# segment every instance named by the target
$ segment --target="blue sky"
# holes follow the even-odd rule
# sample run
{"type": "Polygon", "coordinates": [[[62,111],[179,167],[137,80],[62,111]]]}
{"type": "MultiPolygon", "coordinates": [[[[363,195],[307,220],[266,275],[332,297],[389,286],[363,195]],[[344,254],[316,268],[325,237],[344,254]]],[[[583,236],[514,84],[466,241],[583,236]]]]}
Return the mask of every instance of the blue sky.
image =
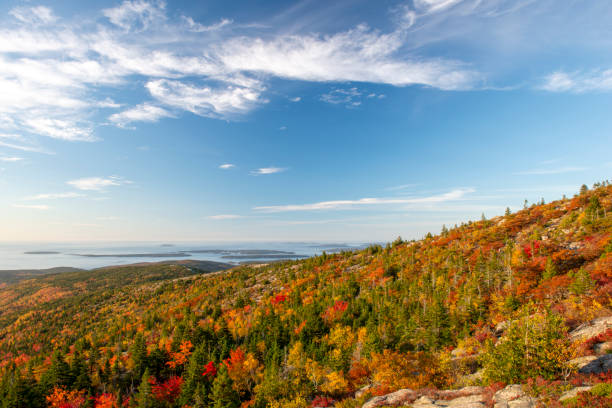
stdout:
{"type": "Polygon", "coordinates": [[[386,241],[398,236],[414,239],[452,224],[521,208],[524,201],[551,200],[576,193],[580,185],[609,178],[612,171],[612,98],[612,8],[606,2],[529,0],[296,1],[174,2],[138,1],[74,2],[3,1],[0,5],[0,211],[1,241],[79,241],[83,240],[222,241],[386,241]]]}

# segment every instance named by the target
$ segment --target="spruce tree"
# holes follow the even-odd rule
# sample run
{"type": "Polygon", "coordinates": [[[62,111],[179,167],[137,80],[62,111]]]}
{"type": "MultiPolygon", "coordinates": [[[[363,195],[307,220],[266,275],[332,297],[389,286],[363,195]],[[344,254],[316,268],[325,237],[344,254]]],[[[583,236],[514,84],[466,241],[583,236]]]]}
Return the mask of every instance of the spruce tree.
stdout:
{"type": "Polygon", "coordinates": [[[154,402],[151,385],[149,381],[150,377],[148,369],[145,369],[141,379],[141,384],[140,384],[138,393],[136,398],[137,408],[151,408],[154,406],[154,402]]]}
{"type": "Polygon", "coordinates": [[[226,367],[222,365],[212,385],[212,389],[210,397],[212,408],[238,408],[240,405],[240,401],[238,393],[232,388],[233,382],[229,376],[226,367]]]}

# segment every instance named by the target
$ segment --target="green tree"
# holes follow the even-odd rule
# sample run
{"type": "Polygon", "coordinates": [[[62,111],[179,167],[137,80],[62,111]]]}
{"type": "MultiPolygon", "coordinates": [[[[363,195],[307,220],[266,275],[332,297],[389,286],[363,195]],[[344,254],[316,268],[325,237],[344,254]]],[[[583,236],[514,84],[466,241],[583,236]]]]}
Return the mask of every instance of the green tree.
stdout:
{"type": "Polygon", "coordinates": [[[149,381],[150,377],[148,369],[145,369],[143,374],[141,380],[138,393],[136,398],[137,408],[152,408],[154,405],[154,401],[152,393],[152,389],[149,381]]]}
{"type": "Polygon", "coordinates": [[[527,307],[521,317],[510,324],[503,338],[495,343],[491,339],[487,344],[485,351],[481,357],[481,361],[484,369],[484,379],[488,382],[497,382],[514,383],[541,376],[550,380],[569,374],[568,362],[572,355],[570,342],[567,336],[567,330],[561,316],[550,312],[530,314],[527,307]]]}
{"type": "Polygon", "coordinates": [[[238,393],[233,388],[233,382],[229,376],[226,368],[222,365],[218,372],[216,377],[212,385],[212,389],[210,397],[212,408],[238,408],[240,405],[240,401],[238,393]]]}

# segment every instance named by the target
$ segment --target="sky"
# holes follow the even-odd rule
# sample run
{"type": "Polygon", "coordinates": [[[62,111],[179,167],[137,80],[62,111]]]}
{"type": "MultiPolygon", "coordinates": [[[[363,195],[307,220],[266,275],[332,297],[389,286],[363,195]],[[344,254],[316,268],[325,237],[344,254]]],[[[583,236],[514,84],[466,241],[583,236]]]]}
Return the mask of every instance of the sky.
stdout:
{"type": "Polygon", "coordinates": [[[1,1],[0,8],[0,241],[330,241],[359,242],[389,241],[400,235],[409,240],[469,220],[501,215],[507,207],[516,212],[527,202],[550,201],[575,194],[581,185],[612,178],[612,8],[606,1],[544,0],[483,0],[187,1],[1,1]]]}

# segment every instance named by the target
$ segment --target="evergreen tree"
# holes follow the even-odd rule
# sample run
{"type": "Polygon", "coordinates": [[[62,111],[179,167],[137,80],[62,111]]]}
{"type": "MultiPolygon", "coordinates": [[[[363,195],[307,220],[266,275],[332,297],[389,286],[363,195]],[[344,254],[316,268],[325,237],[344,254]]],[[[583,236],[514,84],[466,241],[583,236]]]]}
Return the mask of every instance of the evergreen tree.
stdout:
{"type": "Polygon", "coordinates": [[[134,343],[131,348],[131,357],[133,361],[134,365],[134,370],[133,368],[134,375],[138,378],[142,376],[147,366],[147,354],[146,343],[144,337],[142,333],[138,333],[134,339],[134,343]]]}
{"type": "Polygon", "coordinates": [[[67,387],[71,386],[74,380],[70,367],[65,361],[63,356],[59,350],[53,353],[51,365],[47,371],[43,375],[41,379],[41,385],[45,394],[51,389],[56,386],[65,386],[67,387]]]}
{"type": "Polygon", "coordinates": [[[77,390],[85,390],[89,391],[91,388],[91,380],[88,371],[87,367],[80,353],[76,353],[71,367],[70,369],[72,378],[74,378],[73,388],[77,390]]]}
{"type": "Polygon", "coordinates": [[[222,365],[212,385],[212,389],[210,397],[212,408],[238,408],[240,405],[240,401],[238,393],[232,387],[233,383],[227,372],[226,367],[222,365]]]}
{"type": "Polygon", "coordinates": [[[154,406],[154,402],[151,385],[149,381],[150,377],[148,369],[145,369],[143,374],[141,380],[138,393],[136,398],[137,408],[151,408],[154,406]]]}

